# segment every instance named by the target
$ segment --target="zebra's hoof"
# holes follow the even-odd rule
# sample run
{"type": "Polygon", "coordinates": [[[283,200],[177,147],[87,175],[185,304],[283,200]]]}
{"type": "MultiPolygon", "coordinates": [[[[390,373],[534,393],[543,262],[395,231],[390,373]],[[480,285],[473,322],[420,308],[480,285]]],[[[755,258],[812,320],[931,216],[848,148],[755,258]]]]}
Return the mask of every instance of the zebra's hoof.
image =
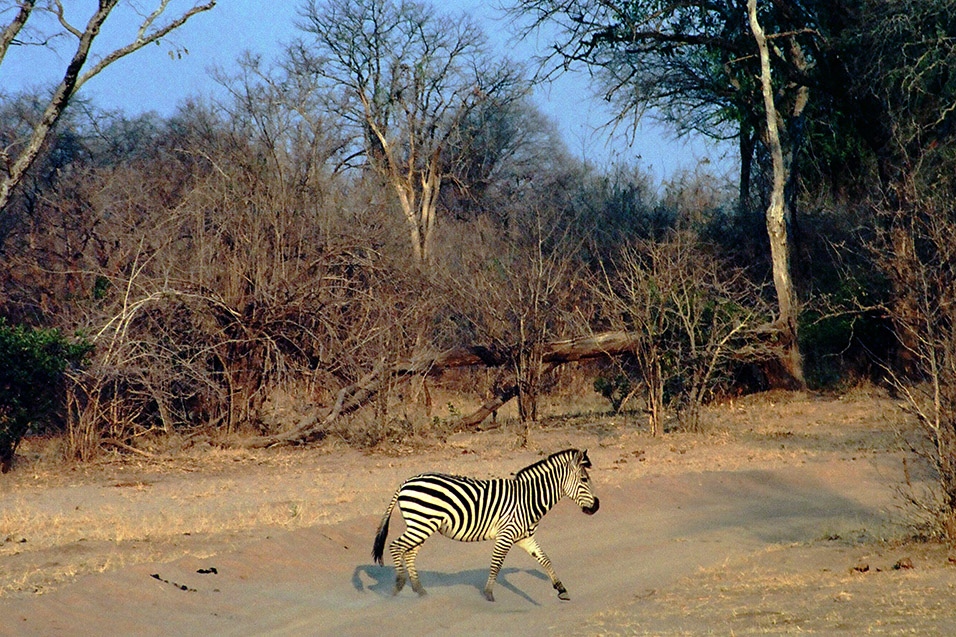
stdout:
{"type": "Polygon", "coordinates": [[[494,602],[495,600],[494,596],[491,590],[486,590],[483,592],[486,599],[491,602],[494,602]]]}
{"type": "Polygon", "coordinates": [[[558,598],[561,600],[565,601],[569,601],[570,597],[567,591],[565,590],[560,590],[558,593],[558,598]]]}

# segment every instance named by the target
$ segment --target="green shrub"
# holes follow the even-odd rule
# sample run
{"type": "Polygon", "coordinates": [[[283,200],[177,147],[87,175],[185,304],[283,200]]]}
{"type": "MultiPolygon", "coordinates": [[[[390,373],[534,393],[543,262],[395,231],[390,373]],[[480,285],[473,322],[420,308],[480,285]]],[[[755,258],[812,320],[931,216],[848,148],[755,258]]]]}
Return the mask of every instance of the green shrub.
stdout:
{"type": "Polygon", "coordinates": [[[608,377],[600,376],[594,380],[593,386],[595,391],[611,402],[612,409],[616,414],[620,411],[623,401],[628,395],[631,389],[631,380],[626,374],[620,373],[612,377],[608,377]]]}
{"type": "Polygon", "coordinates": [[[20,325],[8,326],[5,320],[0,317],[0,472],[10,471],[16,449],[25,435],[42,431],[48,420],[59,404],[64,371],[72,365],[80,365],[93,346],[85,342],[72,343],[57,330],[36,329],[20,325]]]}
{"type": "Polygon", "coordinates": [[[891,348],[896,341],[892,333],[892,325],[882,307],[887,303],[882,293],[892,285],[885,279],[873,274],[855,276],[851,273],[836,283],[823,280],[817,282],[819,287],[825,290],[816,306],[809,305],[801,313],[799,320],[800,349],[804,354],[805,373],[809,386],[814,389],[831,389],[871,373],[872,359],[885,360],[892,356],[891,348]]]}

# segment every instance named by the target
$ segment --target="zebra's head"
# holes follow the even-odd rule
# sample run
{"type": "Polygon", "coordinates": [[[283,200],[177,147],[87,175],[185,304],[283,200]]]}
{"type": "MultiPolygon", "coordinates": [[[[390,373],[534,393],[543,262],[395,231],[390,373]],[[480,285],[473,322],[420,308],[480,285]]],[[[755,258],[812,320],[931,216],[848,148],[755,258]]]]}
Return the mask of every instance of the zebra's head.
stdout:
{"type": "Polygon", "coordinates": [[[587,515],[593,515],[599,509],[599,499],[594,493],[588,472],[591,463],[586,451],[575,450],[569,465],[563,487],[566,496],[573,500],[587,515]]]}

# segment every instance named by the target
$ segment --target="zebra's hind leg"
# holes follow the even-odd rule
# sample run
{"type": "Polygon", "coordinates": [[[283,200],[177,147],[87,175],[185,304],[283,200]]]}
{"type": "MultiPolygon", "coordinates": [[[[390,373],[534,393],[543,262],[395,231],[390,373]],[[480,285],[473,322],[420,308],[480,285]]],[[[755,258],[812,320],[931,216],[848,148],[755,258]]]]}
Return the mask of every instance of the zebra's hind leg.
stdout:
{"type": "Polygon", "coordinates": [[[515,543],[533,557],[545,569],[551,580],[554,589],[558,591],[558,595],[559,599],[566,601],[570,599],[566,589],[557,576],[555,571],[548,556],[538,544],[533,534],[515,543]]]}
{"type": "Polygon", "coordinates": [[[396,540],[391,543],[389,548],[393,561],[395,567],[396,575],[395,585],[393,593],[397,595],[403,588],[407,579],[405,561],[405,553],[407,550],[404,545],[399,544],[399,540],[396,540]]]}
{"type": "Polygon", "coordinates": [[[396,578],[395,591],[396,595],[404,587],[406,579],[410,580],[413,590],[423,596],[426,592],[420,582],[415,564],[415,558],[424,540],[430,536],[434,529],[426,527],[419,527],[415,530],[410,526],[406,531],[390,545],[390,549],[396,569],[396,578]]]}
{"type": "Polygon", "coordinates": [[[418,552],[422,545],[420,544],[406,551],[406,567],[412,588],[420,596],[425,596],[426,592],[420,581],[415,563],[415,560],[418,552]]]}

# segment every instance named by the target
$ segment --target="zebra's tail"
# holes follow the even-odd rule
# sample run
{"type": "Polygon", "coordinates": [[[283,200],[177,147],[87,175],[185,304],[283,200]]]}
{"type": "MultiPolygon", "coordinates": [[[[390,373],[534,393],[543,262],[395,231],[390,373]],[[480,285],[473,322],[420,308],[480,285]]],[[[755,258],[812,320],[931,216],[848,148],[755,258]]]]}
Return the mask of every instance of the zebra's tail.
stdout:
{"type": "Polygon", "coordinates": [[[385,544],[388,532],[389,523],[391,514],[401,489],[399,489],[394,495],[379,525],[373,546],[372,555],[375,562],[380,565],[384,565],[383,557],[385,544]]]}

